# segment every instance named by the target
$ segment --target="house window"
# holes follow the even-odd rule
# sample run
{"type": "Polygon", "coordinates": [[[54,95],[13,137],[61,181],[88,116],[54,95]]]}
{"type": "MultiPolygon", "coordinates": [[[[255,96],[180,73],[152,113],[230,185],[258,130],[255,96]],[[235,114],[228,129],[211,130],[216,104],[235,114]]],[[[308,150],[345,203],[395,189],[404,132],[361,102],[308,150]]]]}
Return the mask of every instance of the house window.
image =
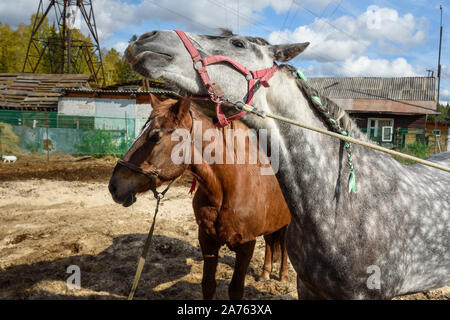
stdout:
{"type": "Polygon", "coordinates": [[[392,140],[393,127],[391,126],[383,126],[382,129],[382,142],[391,142],[392,140]]]}
{"type": "Polygon", "coordinates": [[[368,137],[373,140],[385,142],[391,142],[393,137],[394,119],[386,118],[368,118],[368,127],[367,129],[368,137]]]}

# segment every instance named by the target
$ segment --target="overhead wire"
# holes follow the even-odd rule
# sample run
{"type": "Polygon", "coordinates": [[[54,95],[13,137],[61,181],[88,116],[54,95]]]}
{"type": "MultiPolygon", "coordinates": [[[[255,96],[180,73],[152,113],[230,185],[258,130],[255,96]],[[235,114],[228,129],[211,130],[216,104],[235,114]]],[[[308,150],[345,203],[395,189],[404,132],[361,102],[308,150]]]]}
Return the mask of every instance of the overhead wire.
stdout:
{"type": "MultiPolygon", "coordinates": [[[[275,31],[280,31],[271,26],[270,26],[252,17],[242,14],[242,11],[237,13],[236,9],[227,6],[214,0],[207,0],[210,2],[248,21],[257,25],[257,27],[261,29],[271,33],[275,31]]],[[[210,30],[214,28],[212,28],[196,21],[189,17],[163,6],[158,4],[154,1],[150,1],[159,7],[184,18],[195,24],[199,25],[208,30],[210,30]]],[[[328,21],[326,23],[336,30],[349,37],[353,40],[359,42],[360,40],[328,21]]],[[[334,60],[332,56],[325,54],[316,54],[317,58],[330,62],[334,60]]],[[[298,5],[317,18],[321,17],[320,16],[298,3],[298,2],[294,0],[291,2],[298,5]]],[[[280,35],[280,38],[287,43],[294,43],[293,41],[282,35],[280,35]]],[[[338,67],[349,72],[350,74],[354,71],[342,65],[338,67]]],[[[344,73],[340,72],[336,70],[334,73],[339,76],[345,76],[344,73]]],[[[334,10],[333,15],[338,8],[343,8],[341,1],[338,7],[334,10]]],[[[302,58],[300,56],[290,61],[295,62],[296,60],[302,58]]],[[[368,74],[369,77],[374,75],[368,74]]]]}
{"type": "Polygon", "coordinates": [[[291,11],[292,7],[294,3],[294,2],[295,1],[291,0],[291,2],[288,10],[282,25],[280,29],[280,30],[284,29],[285,24],[288,18],[291,11]]]}

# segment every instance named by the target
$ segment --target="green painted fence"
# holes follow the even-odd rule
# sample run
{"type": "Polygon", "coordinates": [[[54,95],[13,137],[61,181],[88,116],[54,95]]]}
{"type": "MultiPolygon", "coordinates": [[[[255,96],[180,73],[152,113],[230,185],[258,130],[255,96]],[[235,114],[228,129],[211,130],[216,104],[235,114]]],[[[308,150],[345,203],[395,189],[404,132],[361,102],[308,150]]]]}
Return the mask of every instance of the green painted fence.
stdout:
{"type": "Polygon", "coordinates": [[[135,139],[136,125],[141,126],[145,119],[126,119],[114,117],[86,116],[73,116],[59,115],[55,112],[45,112],[0,110],[0,154],[44,154],[61,153],[75,155],[104,155],[109,154],[120,155],[124,153],[135,139]]]}

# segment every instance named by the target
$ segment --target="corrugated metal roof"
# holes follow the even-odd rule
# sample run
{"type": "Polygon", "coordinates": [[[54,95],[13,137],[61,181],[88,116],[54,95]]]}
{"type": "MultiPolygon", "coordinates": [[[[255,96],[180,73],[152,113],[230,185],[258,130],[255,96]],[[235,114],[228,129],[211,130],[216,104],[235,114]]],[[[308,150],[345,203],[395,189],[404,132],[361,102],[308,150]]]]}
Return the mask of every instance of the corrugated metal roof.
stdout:
{"type": "Polygon", "coordinates": [[[58,101],[58,97],[62,94],[59,90],[65,87],[75,87],[79,88],[86,87],[90,87],[88,82],[91,77],[91,74],[44,74],[22,73],[0,73],[0,108],[6,109],[29,110],[47,110],[56,111],[58,101]]]}
{"type": "Polygon", "coordinates": [[[391,78],[373,77],[350,77],[336,78],[323,77],[319,78],[308,78],[308,84],[327,97],[339,99],[381,99],[404,100],[427,101],[435,101],[435,87],[436,79],[431,77],[395,77],[391,78]]]}
{"type": "Polygon", "coordinates": [[[139,89],[137,90],[132,88],[130,89],[128,88],[120,90],[102,89],[96,89],[78,88],[74,88],[68,87],[66,88],[62,88],[63,91],[68,92],[73,92],[102,93],[122,93],[126,94],[131,93],[150,93],[157,92],[170,93],[174,93],[174,91],[164,89],[154,88],[150,88],[150,90],[145,90],[139,89]]]}
{"type": "Polygon", "coordinates": [[[94,94],[92,93],[103,94],[129,95],[146,94],[152,93],[157,94],[165,94],[174,96],[179,97],[179,96],[175,91],[163,89],[155,88],[149,88],[149,90],[139,90],[131,89],[115,90],[99,89],[95,89],[63,88],[63,93],[68,93],[72,92],[79,93],[94,94]]]}

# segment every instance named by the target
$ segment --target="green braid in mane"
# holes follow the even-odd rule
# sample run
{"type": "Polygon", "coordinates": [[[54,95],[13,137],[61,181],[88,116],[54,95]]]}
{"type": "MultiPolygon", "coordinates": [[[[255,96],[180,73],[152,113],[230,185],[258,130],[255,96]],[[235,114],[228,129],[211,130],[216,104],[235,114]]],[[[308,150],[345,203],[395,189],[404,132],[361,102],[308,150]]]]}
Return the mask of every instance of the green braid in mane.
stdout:
{"type": "MultiPolygon", "coordinates": [[[[348,136],[350,131],[355,132],[360,130],[352,130],[355,125],[354,124],[346,112],[334,102],[325,96],[319,94],[317,90],[311,87],[307,84],[306,77],[292,65],[282,64],[279,69],[294,75],[299,88],[303,93],[306,98],[319,114],[323,121],[332,131],[348,136]]],[[[351,147],[349,143],[345,142],[345,146],[347,153],[348,162],[350,169],[350,173],[348,187],[349,192],[354,191],[352,192],[357,193],[353,162],[351,152],[351,147]]]]}

